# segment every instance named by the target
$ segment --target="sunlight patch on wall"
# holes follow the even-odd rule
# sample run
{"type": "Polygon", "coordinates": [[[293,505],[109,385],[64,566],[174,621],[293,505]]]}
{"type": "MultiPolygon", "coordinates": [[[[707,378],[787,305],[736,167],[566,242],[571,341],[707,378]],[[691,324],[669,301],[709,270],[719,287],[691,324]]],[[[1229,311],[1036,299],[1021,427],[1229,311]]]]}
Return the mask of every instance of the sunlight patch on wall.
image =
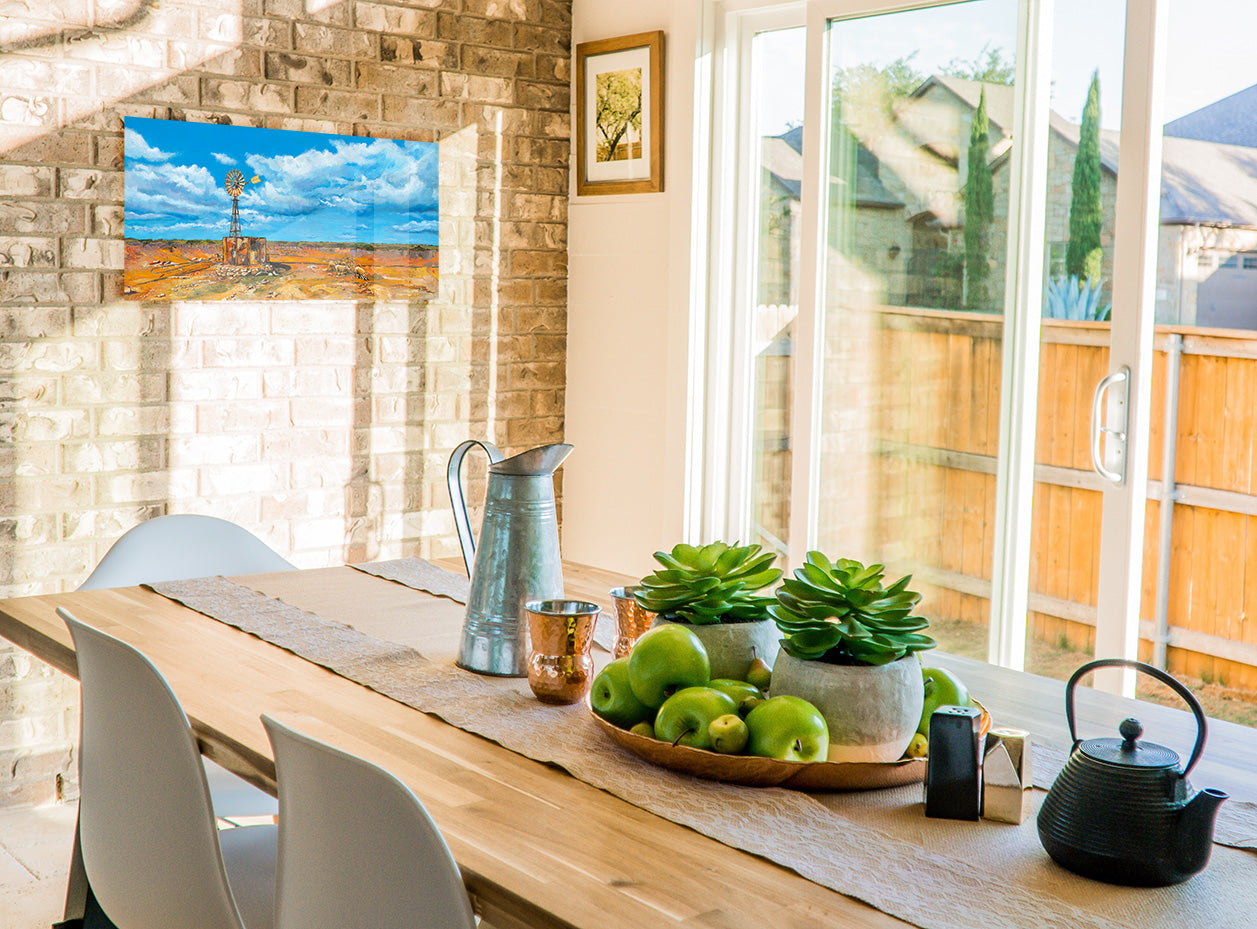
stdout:
{"type": "Polygon", "coordinates": [[[183,34],[188,10],[144,0],[82,5],[57,1],[36,5],[47,17],[47,22],[29,18],[0,20],[0,153],[12,151],[50,134],[90,118],[112,103],[125,101],[148,89],[167,84],[180,75],[237,49],[243,37],[242,0],[224,0],[225,10],[204,16],[197,38],[168,43],[157,36],[183,34]]]}

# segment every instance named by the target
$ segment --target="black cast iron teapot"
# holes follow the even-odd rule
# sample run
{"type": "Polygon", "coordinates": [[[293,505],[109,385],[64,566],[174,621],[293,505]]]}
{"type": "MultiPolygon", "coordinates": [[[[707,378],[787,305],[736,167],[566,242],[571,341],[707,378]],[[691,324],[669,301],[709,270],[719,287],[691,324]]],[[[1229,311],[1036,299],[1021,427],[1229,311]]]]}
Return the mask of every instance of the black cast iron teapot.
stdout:
{"type": "Polygon", "coordinates": [[[1204,712],[1193,694],[1166,672],[1141,662],[1122,659],[1099,659],[1081,666],[1066,684],[1065,707],[1073,751],[1043,802],[1036,822],[1042,844],[1055,861],[1071,871],[1105,882],[1133,886],[1161,886],[1183,882],[1203,869],[1208,862],[1216,814],[1227,793],[1209,788],[1193,794],[1186,777],[1201,755],[1207,737],[1204,712]],[[1185,700],[1195,716],[1198,733],[1187,767],[1179,770],[1180,755],[1164,746],[1138,741],[1143,729],[1136,719],[1126,719],[1119,728],[1122,738],[1076,739],[1074,696],[1078,680],[1093,669],[1116,666],[1135,668],[1167,684],[1185,700]]]}

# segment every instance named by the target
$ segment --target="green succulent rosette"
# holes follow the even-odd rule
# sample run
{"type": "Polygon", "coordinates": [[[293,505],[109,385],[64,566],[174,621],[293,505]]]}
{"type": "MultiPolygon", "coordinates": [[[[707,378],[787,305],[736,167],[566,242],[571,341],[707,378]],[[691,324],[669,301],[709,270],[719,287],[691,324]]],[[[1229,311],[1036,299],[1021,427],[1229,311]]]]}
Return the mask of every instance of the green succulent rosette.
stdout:
{"type": "Polygon", "coordinates": [[[662,567],[640,581],[634,594],[638,604],[666,619],[698,625],[755,621],[767,618],[770,605],[776,602],[774,597],[758,595],[758,591],[775,583],[782,575],[781,569],[770,567],[777,556],[775,552],[762,552],[759,544],[740,546],[718,541],[699,547],[680,543],[669,552],[656,552],[653,557],[662,567]]]}
{"type": "Polygon", "coordinates": [[[840,559],[833,563],[819,551],[808,552],[804,565],[794,571],[794,577],[783,581],[776,592],[776,601],[767,608],[783,635],[782,648],[796,658],[842,664],[883,665],[915,652],[935,647],[936,640],[919,632],[928,626],[929,619],[912,613],[921,595],[907,588],[912,576],[906,575],[887,587],[883,587],[884,565],[876,564],[867,566],[853,559],[840,559]]]}

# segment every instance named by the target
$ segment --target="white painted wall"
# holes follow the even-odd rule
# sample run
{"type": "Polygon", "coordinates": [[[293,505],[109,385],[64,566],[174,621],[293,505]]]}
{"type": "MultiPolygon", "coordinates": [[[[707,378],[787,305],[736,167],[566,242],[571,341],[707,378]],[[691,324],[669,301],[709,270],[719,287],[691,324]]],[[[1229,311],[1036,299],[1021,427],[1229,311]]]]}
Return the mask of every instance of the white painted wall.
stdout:
{"type": "Polygon", "coordinates": [[[576,446],[563,471],[563,555],[567,559],[641,575],[653,569],[652,553],[682,540],[685,501],[687,384],[691,350],[690,267],[692,193],[694,68],[701,0],[573,0],[573,44],[660,29],[665,32],[664,192],[637,195],[576,196],[574,164],[569,219],[569,287],[565,440],[576,446]]]}

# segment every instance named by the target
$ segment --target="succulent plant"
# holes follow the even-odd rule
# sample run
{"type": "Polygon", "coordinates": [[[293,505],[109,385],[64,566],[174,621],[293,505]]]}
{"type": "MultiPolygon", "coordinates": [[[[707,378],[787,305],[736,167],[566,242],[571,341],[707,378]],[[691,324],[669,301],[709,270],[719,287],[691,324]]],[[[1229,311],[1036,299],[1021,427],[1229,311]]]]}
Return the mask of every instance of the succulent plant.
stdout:
{"type": "Polygon", "coordinates": [[[842,664],[880,665],[937,645],[932,638],[919,632],[930,624],[926,617],[911,614],[921,595],[906,588],[912,576],[904,576],[887,587],[883,587],[884,565],[866,566],[852,559],[840,559],[832,563],[819,551],[811,551],[792,579],[785,580],[776,591],[776,602],[768,608],[783,636],[782,647],[795,658],[842,664]]]}
{"type": "Polygon", "coordinates": [[[1102,282],[1089,277],[1085,279],[1072,275],[1067,278],[1056,278],[1048,281],[1045,286],[1044,317],[1070,320],[1107,321],[1111,316],[1111,304],[1100,305],[1102,282]]]}
{"type": "Polygon", "coordinates": [[[666,619],[698,625],[755,621],[766,618],[768,606],[775,602],[774,597],[757,595],[758,591],[775,583],[781,576],[781,570],[770,566],[777,556],[774,552],[761,553],[760,544],[740,546],[717,541],[701,547],[678,543],[670,552],[655,552],[654,557],[662,567],[641,580],[634,596],[640,605],[666,619]]]}

